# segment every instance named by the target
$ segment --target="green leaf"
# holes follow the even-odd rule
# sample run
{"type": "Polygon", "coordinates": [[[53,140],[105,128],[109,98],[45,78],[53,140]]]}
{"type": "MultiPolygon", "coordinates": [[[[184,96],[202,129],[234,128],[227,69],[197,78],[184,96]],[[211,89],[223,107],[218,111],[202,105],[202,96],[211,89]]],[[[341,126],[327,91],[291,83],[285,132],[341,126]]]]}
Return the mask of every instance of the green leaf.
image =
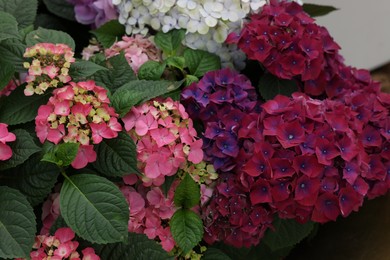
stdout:
{"type": "Polygon", "coordinates": [[[172,30],[166,33],[161,32],[161,31],[156,34],[154,39],[156,46],[165,52],[169,55],[171,55],[175,53],[177,49],[181,46],[181,43],[185,36],[185,30],[180,29],[182,30],[172,30]]]}
{"type": "Polygon", "coordinates": [[[184,53],[185,61],[189,69],[191,74],[199,78],[201,77],[207,72],[220,69],[221,67],[221,63],[220,59],[217,55],[201,50],[195,50],[187,48],[184,53]]]}
{"type": "Polygon", "coordinates": [[[49,11],[54,14],[62,18],[67,19],[72,21],[76,21],[75,17],[74,6],[75,5],[73,5],[67,1],[61,0],[43,0],[44,3],[49,11]]]}
{"type": "Polygon", "coordinates": [[[173,237],[179,247],[183,250],[184,254],[188,253],[191,249],[195,247],[202,239],[203,235],[203,225],[202,221],[198,215],[192,211],[187,209],[180,209],[175,212],[170,221],[170,229],[173,237]]]}
{"type": "Polygon", "coordinates": [[[15,68],[14,68],[13,64],[12,64],[8,62],[0,62],[0,91],[4,89],[8,84],[12,78],[15,72],[15,68]]]}
{"type": "Polygon", "coordinates": [[[189,174],[185,174],[184,178],[180,183],[176,189],[175,192],[174,198],[174,202],[177,207],[190,208],[194,207],[194,206],[199,204],[200,200],[200,187],[192,178],[189,174]]]}
{"type": "Polygon", "coordinates": [[[28,33],[32,32],[34,29],[34,25],[30,25],[26,27],[19,30],[19,32],[20,40],[25,41],[25,39],[28,33]]]}
{"type": "Polygon", "coordinates": [[[208,248],[201,259],[204,260],[234,260],[231,258],[221,250],[216,248],[208,248]]]}
{"type": "Polygon", "coordinates": [[[101,173],[107,176],[114,177],[116,176],[119,177],[133,173],[138,173],[139,171],[137,168],[137,158],[136,147],[133,141],[129,135],[123,132],[120,132],[117,138],[111,139],[103,139],[103,141],[96,146],[97,159],[92,165],[101,173]]]}
{"type": "MultiPolygon", "coordinates": [[[[244,247],[238,248],[227,245],[223,243],[219,242],[212,245],[212,248],[216,248],[220,250],[225,254],[229,256],[231,259],[238,260],[252,260],[252,258],[249,258],[247,257],[251,250],[251,248],[244,247]]],[[[253,260],[255,259],[257,258],[253,258],[253,260]]]]}
{"type": "Polygon", "coordinates": [[[65,32],[48,29],[47,29],[40,27],[38,29],[27,34],[26,39],[26,43],[28,47],[32,46],[38,43],[55,43],[53,44],[61,43],[65,44],[72,48],[74,51],[75,47],[75,43],[71,36],[65,32]]]}
{"type": "Polygon", "coordinates": [[[150,240],[143,234],[129,233],[129,235],[127,243],[119,243],[106,245],[102,247],[97,252],[101,259],[118,259],[151,260],[172,260],[175,258],[168,255],[156,241],[150,240]]]}
{"type": "Polygon", "coordinates": [[[184,57],[176,56],[172,56],[174,57],[169,57],[165,60],[167,65],[170,66],[180,69],[182,71],[184,69],[185,65],[185,61],[184,57]]]}
{"type": "Polygon", "coordinates": [[[94,243],[102,244],[118,242],[126,240],[128,234],[129,206],[118,187],[111,182],[104,178],[99,176],[88,174],[81,174],[66,178],[62,187],[60,194],[60,205],[61,213],[67,224],[82,238],[94,243]]]}
{"type": "Polygon", "coordinates": [[[188,74],[187,73],[185,80],[185,86],[188,86],[195,82],[198,82],[199,81],[198,77],[188,74]]]}
{"type": "Polygon", "coordinates": [[[17,22],[15,18],[10,14],[2,11],[0,11],[0,42],[7,39],[18,38],[19,36],[17,22]]]}
{"type": "Polygon", "coordinates": [[[10,63],[14,65],[15,69],[19,72],[25,72],[25,68],[23,66],[23,62],[25,61],[23,57],[26,47],[27,46],[20,41],[21,40],[15,39],[7,39],[9,40],[5,40],[0,43],[0,56],[2,61],[10,63]]]}
{"type": "Polygon", "coordinates": [[[24,89],[25,85],[21,85],[11,92],[11,94],[7,97],[0,104],[0,121],[9,125],[14,125],[28,122],[32,120],[36,117],[40,105],[46,104],[50,97],[50,93],[46,93],[42,95],[24,96],[24,89]]]}
{"type": "Polygon", "coordinates": [[[24,196],[18,191],[5,186],[0,186],[0,235],[1,239],[0,246],[0,258],[16,258],[21,257],[28,258],[35,238],[36,228],[35,216],[32,208],[24,196]]]}
{"type": "Polygon", "coordinates": [[[77,154],[79,147],[80,143],[64,143],[56,145],[51,151],[50,151],[43,156],[42,161],[50,162],[55,164],[59,166],[69,166],[74,160],[77,154]]]}
{"type": "Polygon", "coordinates": [[[89,61],[80,60],[73,63],[72,63],[69,71],[69,75],[71,76],[74,81],[81,81],[86,79],[91,76],[98,71],[103,70],[107,70],[108,72],[108,69],[93,62],[89,61]]]}
{"type": "Polygon", "coordinates": [[[311,17],[315,17],[322,16],[334,11],[338,10],[338,9],[332,6],[324,5],[311,4],[305,3],[303,6],[304,11],[310,15],[311,17]]]}
{"type": "Polygon", "coordinates": [[[123,52],[111,58],[107,60],[106,66],[109,70],[101,70],[95,73],[94,76],[96,83],[100,86],[104,86],[108,89],[114,91],[125,84],[137,79],[131,67],[128,63],[125,57],[123,52]]]}
{"type": "Polygon", "coordinates": [[[309,235],[313,228],[313,222],[308,222],[304,224],[300,224],[293,219],[281,219],[277,217],[273,220],[273,225],[276,231],[268,230],[266,233],[262,241],[269,246],[272,251],[274,251],[288,247],[296,244],[309,235]]]}
{"type": "Polygon", "coordinates": [[[14,16],[16,19],[18,23],[20,28],[24,28],[30,25],[32,25],[35,20],[38,6],[38,1],[36,0],[0,0],[0,11],[3,11],[8,13],[14,16]]]}
{"type": "Polygon", "coordinates": [[[3,176],[4,178],[4,183],[11,187],[17,189],[24,194],[32,206],[36,206],[43,202],[54,186],[56,184],[59,173],[59,169],[56,165],[41,161],[41,154],[34,154],[24,163],[15,168],[7,170],[3,176]]]}
{"type": "Polygon", "coordinates": [[[0,170],[2,170],[18,166],[27,160],[31,155],[40,151],[41,149],[35,144],[33,139],[31,135],[27,131],[23,129],[17,129],[12,132],[16,135],[16,139],[14,142],[6,143],[12,148],[12,157],[8,160],[0,162],[0,170]]]}
{"type": "Polygon", "coordinates": [[[261,95],[265,100],[269,100],[280,94],[283,95],[287,96],[291,96],[291,94],[299,90],[296,82],[293,80],[281,79],[269,73],[266,73],[260,80],[258,85],[258,89],[261,95]]]}
{"type": "Polygon", "coordinates": [[[141,66],[138,71],[138,77],[139,79],[150,80],[159,80],[163,74],[166,67],[166,63],[162,63],[162,64],[156,61],[150,60],[141,65],[141,66]]]}
{"type": "MultiPolygon", "coordinates": [[[[120,40],[122,36],[125,35],[125,26],[119,23],[118,20],[111,20],[98,28],[98,29],[91,31],[91,33],[95,35],[97,39],[102,45],[104,48],[108,48],[112,46],[119,38],[120,40]]],[[[46,0],[49,1],[51,0],[46,0]]]]}
{"type": "Polygon", "coordinates": [[[116,91],[113,95],[111,100],[114,107],[117,113],[122,117],[135,105],[141,103],[179,88],[182,82],[161,81],[155,81],[135,80],[137,81],[132,81],[124,85],[116,91]]]}

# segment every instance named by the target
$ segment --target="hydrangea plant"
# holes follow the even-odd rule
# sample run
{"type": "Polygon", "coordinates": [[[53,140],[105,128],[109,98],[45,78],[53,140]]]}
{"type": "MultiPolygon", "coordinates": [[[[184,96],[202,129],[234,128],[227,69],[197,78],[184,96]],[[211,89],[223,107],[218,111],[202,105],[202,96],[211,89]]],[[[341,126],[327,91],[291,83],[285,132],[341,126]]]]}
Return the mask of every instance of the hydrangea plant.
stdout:
{"type": "Polygon", "coordinates": [[[345,65],[338,45],[326,29],[315,23],[314,15],[334,11],[334,7],[304,4],[299,1],[217,0],[194,1],[190,0],[128,1],[119,0],[61,1],[10,0],[0,2],[0,150],[0,259],[251,259],[264,258],[279,259],[287,255],[293,246],[308,236],[314,236],[317,225],[336,220],[364,207],[364,201],[386,194],[390,187],[390,95],[380,92],[380,85],[372,80],[368,71],[345,65]]]}

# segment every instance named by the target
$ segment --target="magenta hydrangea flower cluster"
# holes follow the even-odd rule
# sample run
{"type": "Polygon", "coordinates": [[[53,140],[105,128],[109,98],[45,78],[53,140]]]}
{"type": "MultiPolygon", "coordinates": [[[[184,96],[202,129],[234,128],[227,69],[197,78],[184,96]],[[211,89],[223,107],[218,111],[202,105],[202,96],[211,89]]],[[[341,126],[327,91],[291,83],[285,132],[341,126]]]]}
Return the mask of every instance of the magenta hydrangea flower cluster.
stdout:
{"type": "Polygon", "coordinates": [[[26,62],[25,61],[24,66],[28,70],[28,74],[26,78],[27,85],[24,91],[26,96],[30,96],[34,94],[42,94],[49,88],[55,88],[60,87],[72,80],[68,73],[71,63],[75,62],[74,53],[70,47],[64,44],[43,43],[39,43],[31,47],[27,48],[24,54],[24,58],[32,58],[32,63],[26,62]]]}
{"type": "Polygon", "coordinates": [[[251,16],[251,21],[246,24],[240,35],[232,34],[228,37],[228,42],[237,43],[239,48],[247,54],[248,58],[260,61],[270,72],[280,78],[289,79],[299,75],[302,81],[317,79],[323,69],[330,61],[340,59],[337,51],[341,48],[333,41],[326,29],[314,23],[314,19],[304,12],[302,6],[294,2],[278,1],[271,1],[271,5],[266,5],[259,14],[255,14],[251,16]]]}
{"type": "Polygon", "coordinates": [[[0,161],[4,161],[10,159],[12,156],[12,150],[10,146],[6,144],[9,142],[12,142],[16,140],[16,135],[8,131],[8,125],[3,123],[0,123],[0,161]]]}
{"type": "Polygon", "coordinates": [[[82,24],[88,25],[92,25],[92,27],[97,28],[107,22],[111,20],[117,19],[118,15],[117,11],[113,5],[112,0],[66,0],[73,5],[74,5],[75,17],[78,22],[82,24]]]}
{"type": "Polygon", "coordinates": [[[166,176],[173,176],[179,169],[184,167],[188,161],[196,164],[201,162],[203,158],[202,144],[202,140],[196,138],[196,131],[193,127],[193,123],[184,108],[180,103],[169,98],[164,100],[155,99],[138,106],[133,107],[128,114],[122,118],[125,128],[136,143],[137,149],[138,168],[145,174],[143,181],[158,186],[164,182],[166,176]]]}
{"type": "MultiPolygon", "coordinates": [[[[80,242],[75,241],[75,234],[70,228],[64,227],[66,228],[60,228],[55,232],[54,236],[46,235],[38,235],[35,240],[33,247],[34,250],[30,252],[30,256],[32,260],[40,260],[44,259],[61,260],[65,259],[74,260],[100,260],[100,258],[95,252],[93,248],[89,247],[86,248],[81,251],[81,255],[77,250],[80,242]]],[[[22,260],[22,258],[17,259],[22,260]]]]}
{"type": "Polygon", "coordinates": [[[53,95],[49,100],[48,104],[40,106],[37,117],[35,118],[36,130],[37,136],[42,143],[47,140],[56,144],[62,142],[66,143],[70,142],[77,143],[81,143],[76,157],[72,163],[72,166],[77,169],[85,167],[88,163],[96,160],[96,153],[93,149],[93,144],[99,144],[104,138],[107,139],[115,138],[122,129],[122,127],[118,121],[118,117],[113,108],[109,106],[110,102],[107,96],[107,90],[96,85],[94,81],[90,80],[85,82],[71,82],[63,88],[58,88],[53,91],[53,95]]]}
{"type": "Polygon", "coordinates": [[[247,131],[241,127],[244,121],[246,122],[249,114],[259,108],[257,100],[257,95],[249,80],[244,76],[228,68],[222,70],[209,72],[197,83],[193,83],[182,91],[182,103],[186,106],[186,110],[192,119],[202,122],[204,127],[203,142],[203,147],[205,155],[205,161],[212,162],[216,170],[225,171],[229,171],[235,167],[235,159],[239,153],[239,147],[243,145],[239,139],[243,131],[247,131]]]}
{"type": "Polygon", "coordinates": [[[109,48],[105,50],[105,54],[107,58],[110,58],[117,55],[123,51],[126,58],[129,64],[132,68],[135,73],[137,73],[139,69],[146,61],[151,60],[156,61],[160,61],[161,57],[161,53],[151,41],[147,38],[141,35],[136,35],[132,36],[123,36],[121,41],[118,41],[109,48]]]}
{"type": "MultiPolygon", "coordinates": [[[[185,89],[182,95],[183,101],[191,117],[200,121],[203,125],[205,159],[213,164],[221,174],[214,190],[213,199],[202,209],[205,228],[205,240],[209,244],[219,240],[238,247],[255,245],[259,242],[266,229],[272,225],[273,214],[277,214],[282,218],[295,218],[302,223],[310,220],[321,223],[336,219],[340,215],[347,216],[361,206],[365,197],[371,198],[385,194],[389,188],[389,109],[390,95],[376,92],[371,79],[363,76],[364,72],[350,68],[350,74],[344,73],[346,82],[350,82],[353,86],[348,89],[349,95],[322,100],[312,99],[302,93],[294,93],[293,98],[279,96],[261,105],[260,109],[255,105],[245,109],[235,111],[235,117],[229,116],[233,108],[244,108],[253,101],[242,99],[238,101],[225,94],[220,105],[213,102],[208,97],[218,92],[233,93],[234,84],[224,84],[216,83],[216,78],[226,77],[223,82],[236,82],[234,73],[224,70],[206,74],[204,78],[185,89]],[[225,136],[230,137],[224,145],[218,145],[217,139],[225,136]],[[229,155],[222,164],[220,154],[229,155]],[[222,104],[229,104],[230,110],[224,108],[222,104]]],[[[242,89],[254,90],[249,82],[247,86],[242,89]]],[[[252,100],[258,99],[254,91],[252,100]]]]}

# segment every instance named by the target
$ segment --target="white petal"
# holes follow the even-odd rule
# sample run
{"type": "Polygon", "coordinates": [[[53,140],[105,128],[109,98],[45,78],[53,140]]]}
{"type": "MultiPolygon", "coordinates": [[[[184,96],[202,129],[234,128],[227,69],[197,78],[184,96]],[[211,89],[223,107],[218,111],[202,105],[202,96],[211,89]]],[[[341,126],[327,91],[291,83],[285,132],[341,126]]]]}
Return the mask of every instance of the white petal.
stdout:
{"type": "Polygon", "coordinates": [[[218,20],[210,16],[209,16],[205,18],[205,22],[209,27],[213,27],[217,25],[218,20]]]}

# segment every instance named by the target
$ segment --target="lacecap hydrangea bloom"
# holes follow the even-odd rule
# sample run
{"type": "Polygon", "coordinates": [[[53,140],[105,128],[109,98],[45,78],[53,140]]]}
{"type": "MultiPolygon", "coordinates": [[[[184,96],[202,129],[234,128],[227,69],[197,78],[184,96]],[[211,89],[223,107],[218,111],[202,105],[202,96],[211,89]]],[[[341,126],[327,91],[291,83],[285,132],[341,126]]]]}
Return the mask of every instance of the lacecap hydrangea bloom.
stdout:
{"type": "Polygon", "coordinates": [[[16,135],[8,131],[8,125],[3,123],[0,123],[0,161],[4,161],[10,159],[12,156],[12,150],[10,146],[6,144],[9,142],[12,142],[16,140],[16,135]]]}
{"type": "Polygon", "coordinates": [[[96,85],[94,81],[89,81],[76,83],[72,82],[62,88],[53,90],[53,95],[49,100],[48,104],[40,106],[37,117],[35,118],[36,132],[39,139],[42,143],[47,140],[56,144],[62,142],[66,143],[71,142],[80,144],[79,150],[75,159],[72,163],[73,167],[78,169],[86,166],[88,162],[92,162],[96,160],[96,153],[93,149],[93,144],[98,144],[104,139],[109,139],[117,137],[122,128],[118,121],[118,117],[113,108],[109,106],[110,102],[107,96],[107,90],[96,85]]]}
{"type": "MultiPolygon", "coordinates": [[[[87,260],[100,260],[100,258],[95,252],[93,248],[89,247],[81,250],[81,254],[78,250],[79,242],[75,241],[75,234],[70,228],[64,227],[66,228],[60,228],[55,232],[54,236],[46,235],[38,235],[35,240],[33,247],[34,250],[30,252],[30,256],[32,260],[52,259],[59,260],[67,259],[72,260],[72,259],[87,260]]],[[[21,258],[16,260],[22,260],[21,258]]]]}
{"type": "Polygon", "coordinates": [[[74,53],[70,47],[64,44],[39,43],[31,47],[27,48],[24,54],[24,58],[31,58],[32,62],[25,62],[24,67],[29,70],[26,79],[27,85],[24,91],[26,96],[30,96],[34,94],[42,94],[49,88],[55,88],[60,87],[72,80],[68,73],[71,63],[75,62],[74,53]]]}
{"type": "Polygon", "coordinates": [[[153,43],[153,42],[141,35],[136,35],[132,36],[123,36],[121,41],[117,41],[109,48],[105,50],[105,54],[108,59],[119,54],[123,51],[127,61],[132,68],[135,73],[137,73],[142,64],[149,60],[158,61],[162,58],[159,57],[161,56],[160,52],[153,43]]]}
{"type": "Polygon", "coordinates": [[[196,131],[193,127],[193,123],[184,108],[180,103],[169,98],[164,100],[160,99],[155,99],[138,106],[133,107],[128,114],[122,118],[126,129],[137,145],[137,158],[139,163],[138,167],[145,175],[143,180],[147,183],[150,182],[157,186],[161,185],[164,181],[166,176],[172,176],[189,161],[193,163],[200,163],[203,159],[202,140],[196,138],[196,131]]]}
{"type": "Polygon", "coordinates": [[[73,5],[74,5],[75,17],[79,23],[87,25],[91,25],[96,28],[111,20],[117,19],[118,15],[116,10],[113,5],[112,0],[66,0],[73,5]]]}
{"type": "Polygon", "coordinates": [[[242,63],[244,59],[242,54],[237,54],[237,48],[229,48],[223,44],[230,32],[240,30],[242,23],[248,14],[252,12],[258,12],[267,2],[263,0],[204,0],[200,1],[186,0],[148,1],[113,0],[114,5],[116,5],[119,12],[119,22],[125,25],[127,34],[141,34],[146,35],[150,27],[155,30],[159,30],[167,32],[173,29],[185,29],[187,34],[184,44],[192,48],[207,50],[220,56],[224,65],[232,64],[232,58],[236,58],[236,65],[243,67],[242,63]]]}

